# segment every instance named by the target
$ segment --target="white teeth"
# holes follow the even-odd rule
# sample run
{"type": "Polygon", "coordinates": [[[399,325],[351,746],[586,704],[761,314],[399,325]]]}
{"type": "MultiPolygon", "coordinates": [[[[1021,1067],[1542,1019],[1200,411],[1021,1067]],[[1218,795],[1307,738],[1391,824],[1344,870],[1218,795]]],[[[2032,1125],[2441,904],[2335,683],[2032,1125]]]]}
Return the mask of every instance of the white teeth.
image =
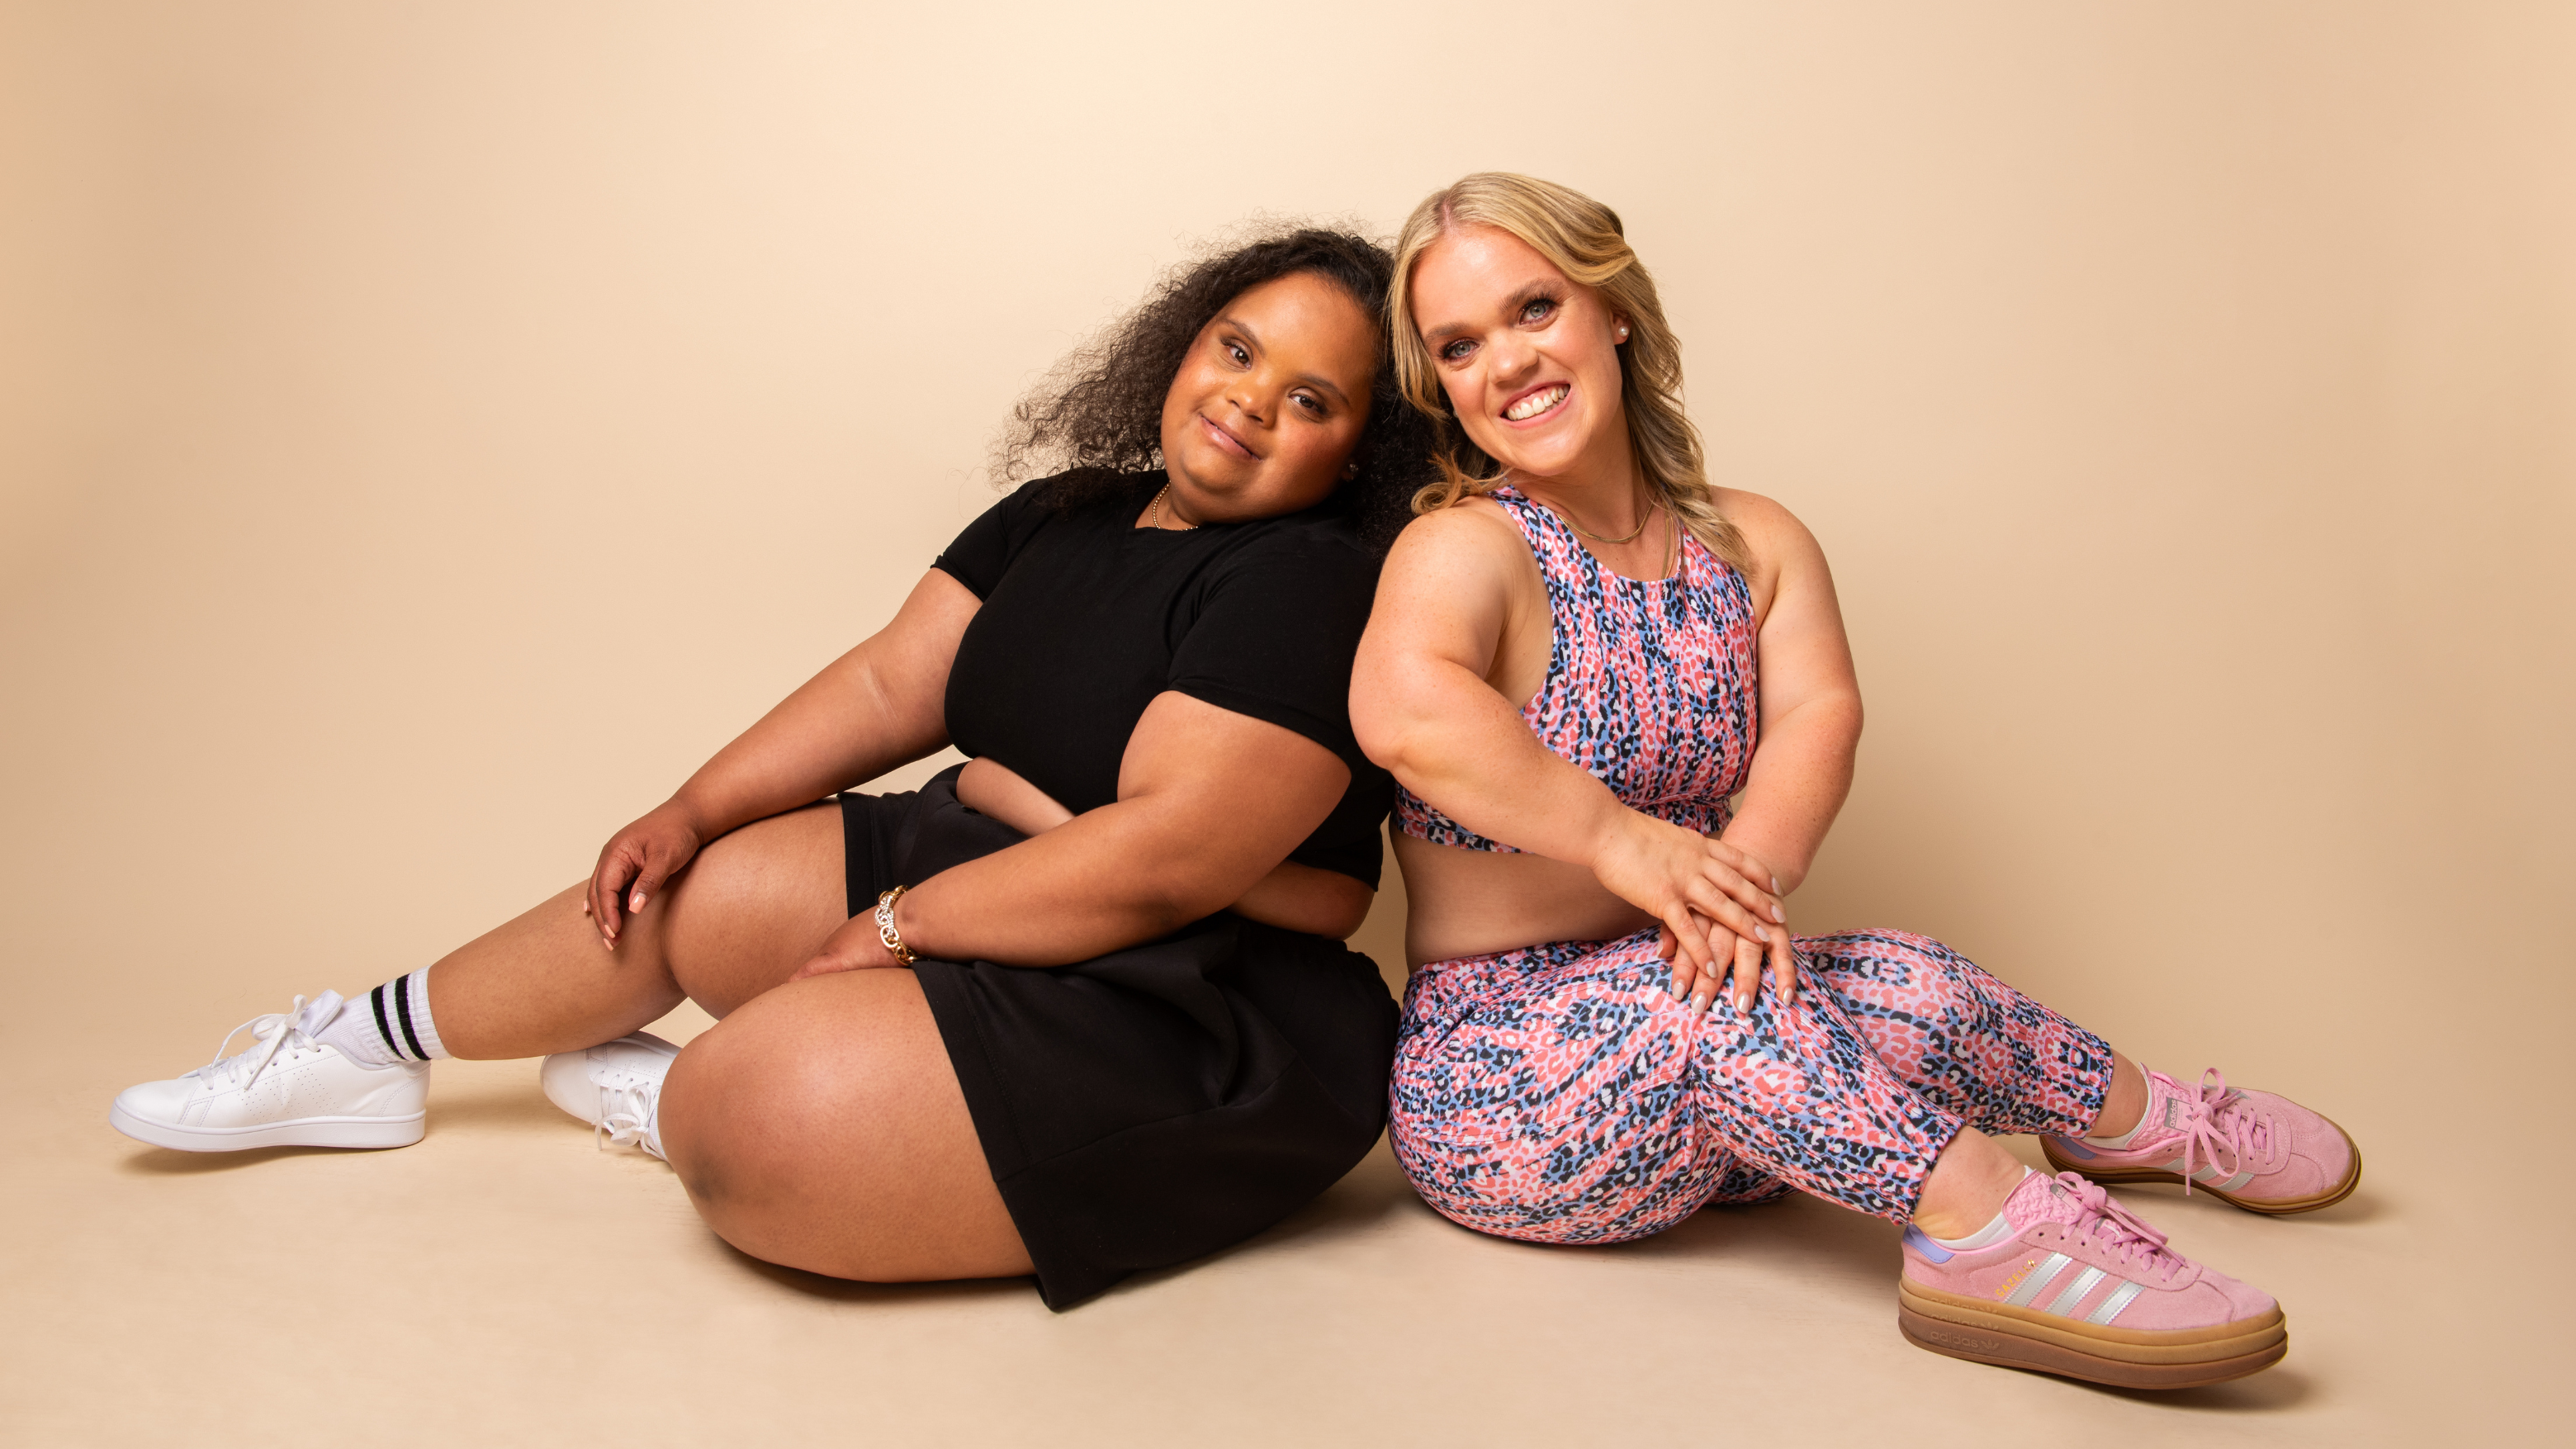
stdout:
{"type": "Polygon", "coordinates": [[[1505,416],[1514,421],[1527,420],[1552,408],[1564,399],[1569,390],[1568,385],[1560,384],[1528,395],[1507,409],[1505,416]]]}

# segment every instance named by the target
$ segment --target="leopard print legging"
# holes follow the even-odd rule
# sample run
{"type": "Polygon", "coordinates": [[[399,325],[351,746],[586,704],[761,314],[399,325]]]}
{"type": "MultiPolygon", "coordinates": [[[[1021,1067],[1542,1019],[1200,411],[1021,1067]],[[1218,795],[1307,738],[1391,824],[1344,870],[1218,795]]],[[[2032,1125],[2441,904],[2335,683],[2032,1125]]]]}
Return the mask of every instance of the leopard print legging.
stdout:
{"type": "Polygon", "coordinates": [[[1436,964],[1415,975],[1407,992],[1392,1089],[1391,1139],[1403,1169],[1432,1207],[1463,1225],[1500,1236],[1549,1243],[1611,1243],[1663,1231],[1707,1204],[1759,1202],[1795,1188],[1895,1222],[1909,1218],[1935,1157],[1965,1123],[1990,1132],[2083,1133],[2099,1113],[2113,1068],[2109,1045],[1932,940],[1880,930],[1796,939],[1802,988],[1785,1011],[1767,982],[1748,1015],[1722,997],[1702,1016],[1670,996],[1671,973],[1650,930],[1616,941],[1560,943],[1436,964]]]}

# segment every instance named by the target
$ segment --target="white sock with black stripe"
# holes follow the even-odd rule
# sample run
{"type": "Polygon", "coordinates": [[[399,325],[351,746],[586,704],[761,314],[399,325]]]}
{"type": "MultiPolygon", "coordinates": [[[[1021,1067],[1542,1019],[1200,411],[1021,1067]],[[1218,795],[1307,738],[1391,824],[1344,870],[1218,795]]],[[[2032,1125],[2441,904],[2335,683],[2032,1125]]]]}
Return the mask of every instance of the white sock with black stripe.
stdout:
{"type": "Polygon", "coordinates": [[[406,976],[397,977],[350,1001],[318,1038],[354,1060],[372,1066],[449,1058],[440,1041],[430,1013],[425,967],[406,976]]]}

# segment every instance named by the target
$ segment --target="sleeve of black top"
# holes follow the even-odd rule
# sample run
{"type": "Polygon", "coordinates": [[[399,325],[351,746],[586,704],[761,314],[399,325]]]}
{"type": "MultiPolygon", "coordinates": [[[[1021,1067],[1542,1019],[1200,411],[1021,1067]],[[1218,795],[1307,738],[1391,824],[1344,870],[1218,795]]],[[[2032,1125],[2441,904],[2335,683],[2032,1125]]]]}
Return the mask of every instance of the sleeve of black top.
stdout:
{"type": "Polygon", "coordinates": [[[1053,514],[1033,496],[1042,480],[1021,485],[971,522],[935,560],[932,566],[953,576],[980,600],[988,597],[1018,553],[1053,514]]]}
{"type": "Polygon", "coordinates": [[[1371,768],[1357,746],[1347,711],[1353,658],[1371,609],[1379,564],[1351,542],[1285,533],[1244,551],[1212,583],[1203,609],[1175,650],[1167,687],[1205,702],[1285,727],[1330,749],[1358,775],[1371,768]]]}

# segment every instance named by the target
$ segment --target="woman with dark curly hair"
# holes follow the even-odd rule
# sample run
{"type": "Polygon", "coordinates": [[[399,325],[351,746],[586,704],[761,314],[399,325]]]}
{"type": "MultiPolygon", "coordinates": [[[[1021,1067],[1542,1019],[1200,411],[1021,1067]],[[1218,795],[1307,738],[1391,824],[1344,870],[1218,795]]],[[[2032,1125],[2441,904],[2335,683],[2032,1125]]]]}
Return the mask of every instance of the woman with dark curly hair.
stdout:
{"type": "Polygon", "coordinates": [[[1375,891],[1390,783],[1356,748],[1346,714],[1349,671],[1385,541],[1402,522],[1428,436],[1396,395],[1378,308],[1392,273],[1383,249],[1340,231],[1277,233],[1184,268],[1021,406],[997,458],[1007,477],[1040,456],[1071,467],[1017,489],[955,539],[886,627],[818,674],[603,848],[592,878],[429,966],[346,1002],[333,992],[254,1022],[252,1049],[119,1096],[110,1120],[141,1141],[204,1152],[285,1144],[389,1148],[420,1140],[430,1059],[540,1056],[547,1095],[600,1130],[668,1160],[714,1231],[753,1257],[835,1276],[890,1281],[1030,1274],[1059,1309],[1143,1269],[1180,1262],[1245,1238],[1310,1200],[1357,1162],[1381,1131],[1396,1012],[1371,962],[1343,946],[1375,891]],[[953,742],[971,761],[904,795],[837,794],[953,742]],[[721,1020],[683,1050],[640,1031],[686,997],[721,1020]]]}

